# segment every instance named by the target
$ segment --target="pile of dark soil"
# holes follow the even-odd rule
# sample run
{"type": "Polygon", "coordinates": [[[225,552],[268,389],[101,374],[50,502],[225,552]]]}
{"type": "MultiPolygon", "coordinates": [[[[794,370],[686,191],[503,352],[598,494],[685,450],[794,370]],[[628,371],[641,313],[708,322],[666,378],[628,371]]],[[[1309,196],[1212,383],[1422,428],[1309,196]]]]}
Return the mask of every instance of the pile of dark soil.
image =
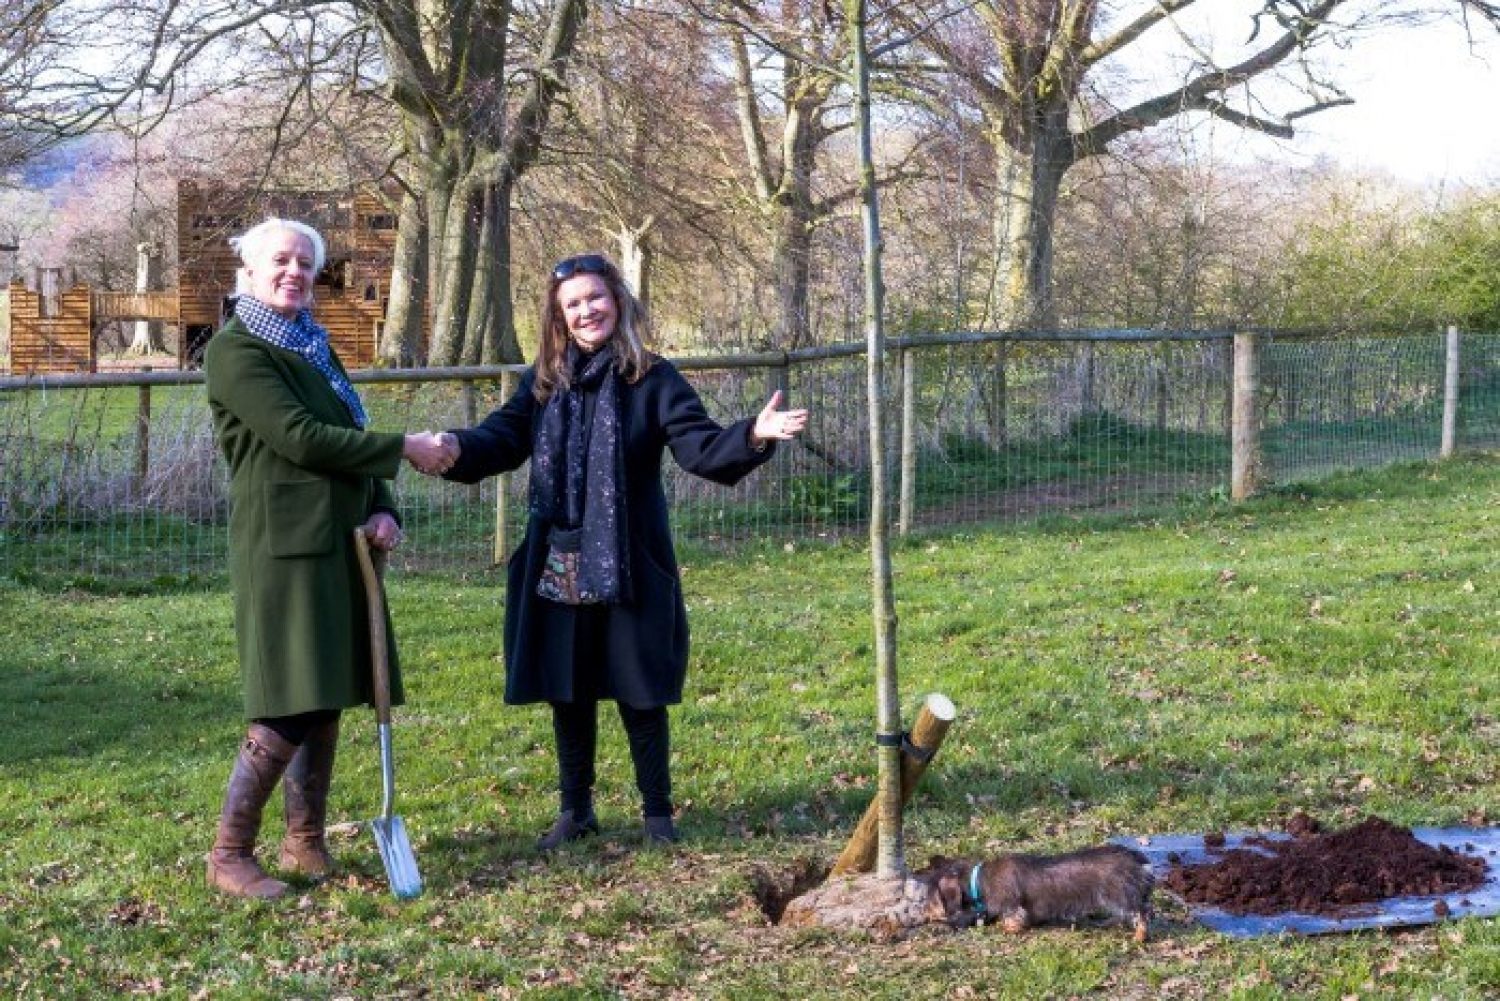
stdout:
{"type": "MultiPolygon", "coordinates": [[[[1259,837],[1245,840],[1246,847],[1223,851],[1215,862],[1186,866],[1174,859],[1163,885],[1187,902],[1214,906],[1230,913],[1267,915],[1292,911],[1326,916],[1349,915],[1368,909],[1374,902],[1393,897],[1449,894],[1470,891],[1485,882],[1487,864],[1482,858],[1424,844],[1406,829],[1374,816],[1341,831],[1323,832],[1317,821],[1298,813],[1287,826],[1290,841],[1259,837]]],[[[1204,841],[1212,849],[1225,843],[1221,837],[1204,841]]]]}

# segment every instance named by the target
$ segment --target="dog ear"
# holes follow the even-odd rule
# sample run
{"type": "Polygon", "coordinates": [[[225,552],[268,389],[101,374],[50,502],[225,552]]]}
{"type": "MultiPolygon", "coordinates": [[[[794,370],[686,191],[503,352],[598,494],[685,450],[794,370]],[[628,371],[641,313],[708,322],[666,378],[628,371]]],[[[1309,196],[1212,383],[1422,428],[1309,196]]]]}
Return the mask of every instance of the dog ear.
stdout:
{"type": "Polygon", "coordinates": [[[964,895],[962,882],[960,878],[950,873],[945,873],[939,877],[936,883],[936,891],[946,913],[950,918],[960,913],[963,909],[964,903],[963,899],[964,895]]]}

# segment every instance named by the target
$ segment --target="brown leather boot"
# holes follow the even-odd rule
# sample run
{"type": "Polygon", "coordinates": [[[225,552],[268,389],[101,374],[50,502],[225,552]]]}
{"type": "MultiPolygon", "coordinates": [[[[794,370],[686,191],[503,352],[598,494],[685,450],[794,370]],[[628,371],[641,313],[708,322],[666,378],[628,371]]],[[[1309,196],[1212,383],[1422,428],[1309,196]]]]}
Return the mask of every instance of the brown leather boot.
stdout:
{"type": "Polygon", "coordinates": [[[297,748],[266,727],[251,723],[231,774],[214,845],[207,858],[207,880],[209,885],[236,897],[277,898],[287,890],[286,884],[268,876],[255,859],[254,850],[264,807],[297,748]]]}
{"type": "Polygon", "coordinates": [[[283,870],[318,879],[326,877],[334,871],[335,863],[327,848],[325,833],[327,807],[339,730],[339,717],[312,730],[293,757],[283,777],[286,831],[280,850],[279,865],[283,870]]]}

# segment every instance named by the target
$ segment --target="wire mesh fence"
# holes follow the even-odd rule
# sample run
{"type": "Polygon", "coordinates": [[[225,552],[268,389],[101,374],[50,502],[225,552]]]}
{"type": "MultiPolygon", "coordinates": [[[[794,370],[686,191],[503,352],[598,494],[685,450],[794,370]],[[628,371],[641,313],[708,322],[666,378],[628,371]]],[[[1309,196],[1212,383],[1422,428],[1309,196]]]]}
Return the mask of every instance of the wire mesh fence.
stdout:
{"type": "MultiPolygon", "coordinates": [[[[1190,498],[1227,496],[1231,480],[1234,349],[1230,333],[1093,332],[1043,337],[964,334],[896,340],[885,366],[884,410],[895,524],[917,531],[1081,513],[1137,511],[1190,498]]],[[[25,580],[145,586],[222,574],[227,538],[227,475],[213,443],[203,388],[197,372],[0,381],[0,574],[25,580]]],[[[836,539],[865,531],[870,499],[866,361],[861,347],[849,345],[794,353],[677,361],[714,415],[724,421],[755,413],[776,387],[813,412],[806,436],[780,449],[767,467],[733,489],[708,484],[669,465],[664,475],[678,545],[726,550],[747,545],[836,539]]],[[[1285,483],[1406,460],[1438,457],[1443,438],[1446,360],[1444,335],[1316,338],[1268,334],[1257,337],[1260,381],[1255,388],[1261,483],[1285,483]]],[[[402,471],[396,482],[407,538],[395,566],[408,572],[491,575],[519,540],[527,507],[524,470],[466,487],[402,471]]],[[[357,377],[375,428],[413,430],[467,426],[501,403],[519,370],[364,372],[357,377]]],[[[1466,449],[1500,449],[1500,336],[1464,334],[1456,390],[1457,444],[1466,449]]]]}

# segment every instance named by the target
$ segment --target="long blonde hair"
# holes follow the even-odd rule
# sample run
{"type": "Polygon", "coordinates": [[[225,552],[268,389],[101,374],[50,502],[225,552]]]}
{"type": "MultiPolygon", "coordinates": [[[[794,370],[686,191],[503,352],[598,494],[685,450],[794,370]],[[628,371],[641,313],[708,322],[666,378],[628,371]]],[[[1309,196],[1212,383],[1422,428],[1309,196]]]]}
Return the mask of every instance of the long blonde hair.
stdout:
{"type": "Polygon", "coordinates": [[[612,295],[616,308],[616,325],[609,342],[614,345],[616,370],[629,384],[639,381],[650,367],[653,359],[643,344],[650,329],[645,308],[630,290],[618,267],[604,255],[591,253],[567,258],[554,265],[541,306],[541,333],[533,392],[539,402],[546,402],[554,392],[567,389],[571,383],[571,372],[567,362],[567,347],[571,340],[564,313],[557,301],[557,291],[562,282],[580,274],[593,274],[601,278],[612,295]]]}

